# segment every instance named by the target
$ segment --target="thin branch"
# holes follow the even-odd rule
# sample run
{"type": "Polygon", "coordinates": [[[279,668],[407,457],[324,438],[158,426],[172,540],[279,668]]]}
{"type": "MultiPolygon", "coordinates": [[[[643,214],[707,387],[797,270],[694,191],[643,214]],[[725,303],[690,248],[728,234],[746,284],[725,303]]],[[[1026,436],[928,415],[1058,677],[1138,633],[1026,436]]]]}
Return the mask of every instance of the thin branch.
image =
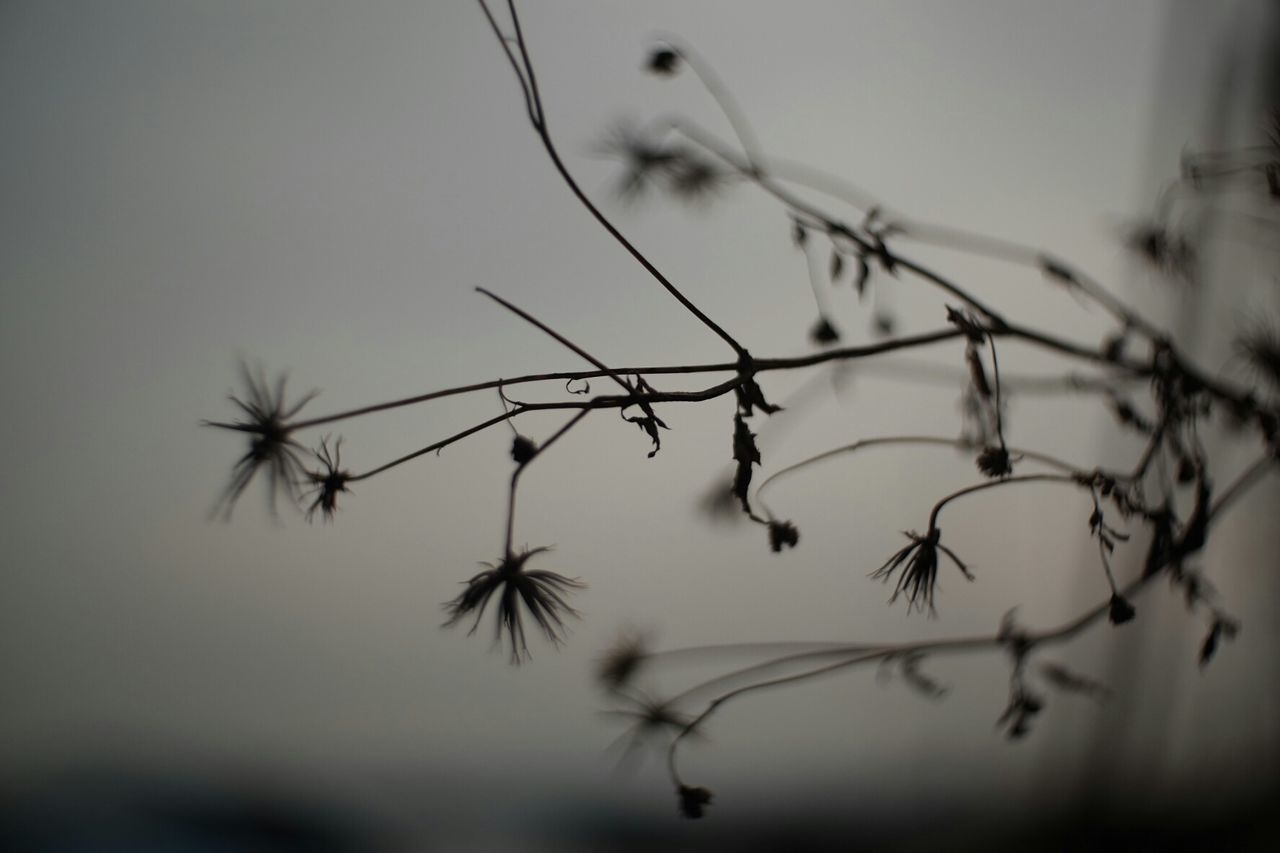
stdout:
{"type": "MultiPolygon", "coordinates": [[[[689,300],[657,267],[626,238],[585,194],[562,160],[548,129],[546,114],[539,93],[535,73],[530,59],[513,0],[508,0],[508,6],[516,32],[516,39],[538,117],[531,122],[555,168],[573,194],[599,224],[672,296],[692,314],[731,347],[740,358],[748,357],[747,351],[740,343],[689,300]]],[[[486,0],[478,0],[483,8],[486,0]]]]}
{"type": "Polygon", "coordinates": [[[513,554],[513,537],[517,488],[521,475],[532,461],[537,458],[553,444],[589,414],[590,410],[584,409],[576,414],[540,445],[529,458],[518,464],[512,475],[510,483],[507,519],[506,526],[504,556],[508,558],[513,554]]]}
{"type": "MultiPolygon", "coordinates": [[[[762,481],[755,493],[755,499],[772,519],[773,514],[763,499],[763,493],[773,482],[790,474],[839,455],[850,454],[870,447],[900,445],[927,445],[949,447],[961,450],[974,450],[981,449],[978,444],[959,438],[924,436],[884,436],[860,440],[825,451],[780,469],[762,481]]],[[[1016,448],[1011,448],[1009,453],[1033,460],[1072,474],[1078,473],[1080,469],[1054,457],[1033,451],[1016,448]]]]}
{"type": "Polygon", "coordinates": [[[631,384],[616,372],[571,341],[544,323],[513,304],[482,287],[475,287],[477,291],[493,300],[536,327],[602,371],[616,382],[628,393],[634,393],[634,389],[631,384]]]}

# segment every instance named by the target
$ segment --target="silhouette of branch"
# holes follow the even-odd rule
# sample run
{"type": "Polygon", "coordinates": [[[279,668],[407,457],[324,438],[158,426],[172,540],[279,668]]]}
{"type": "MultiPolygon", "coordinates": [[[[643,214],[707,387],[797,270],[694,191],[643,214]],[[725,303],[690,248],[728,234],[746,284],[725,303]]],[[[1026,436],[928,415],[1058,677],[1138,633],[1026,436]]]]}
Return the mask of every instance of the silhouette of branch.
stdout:
{"type": "MultiPolygon", "coordinates": [[[[1269,394],[1204,371],[1178,350],[1168,335],[1094,279],[1047,252],[1005,239],[894,215],[874,195],[840,178],[766,153],[732,92],[693,49],[669,38],[649,57],[649,70],[666,75],[687,64],[723,113],[737,138],[736,148],[683,117],[664,117],[647,138],[622,129],[609,147],[636,158],[633,169],[656,169],[665,187],[686,200],[702,198],[728,181],[748,181],[782,207],[804,254],[820,321],[812,336],[825,347],[839,338],[810,239],[818,233],[831,243],[830,283],[835,284],[852,259],[860,297],[872,273],[908,274],[963,305],[945,304],[948,327],[912,335],[892,336],[867,345],[830,347],[800,356],[758,358],[697,306],[634,245],[583,191],[557,149],[515,1],[506,0],[505,31],[487,0],[476,0],[518,83],[529,123],[557,174],[589,215],[681,306],[734,351],[733,361],[612,368],[532,314],[483,287],[480,292],[588,362],[592,369],[527,374],[472,383],[295,421],[310,396],[288,405],[283,376],[274,383],[241,367],[248,393],[233,398],[239,419],[204,422],[249,440],[217,505],[224,516],[262,470],[269,496],[299,501],[303,485],[327,521],[347,487],[506,422],[514,434],[502,556],[445,606],[450,626],[474,617],[473,632],[491,600],[497,600],[496,642],[508,641],[513,664],[528,658],[523,618],[528,615],[552,645],[563,641],[566,617],[577,615],[566,599],[581,581],[525,564],[548,547],[515,549],[514,535],[519,485],[527,467],[596,410],[615,410],[659,446],[658,404],[706,402],[733,394],[731,497],[748,518],[767,527],[773,552],[798,546],[799,530],[776,516],[763,497],[774,482],[842,455],[888,446],[948,447],[971,454],[984,478],[933,502],[924,532],[906,531],[907,543],[871,574],[907,600],[907,609],[932,612],[937,573],[948,560],[970,581],[974,575],[941,538],[941,511],[960,498],[1016,484],[1056,483],[1087,491],[1093,506],[1088,525],[1097,542],[1111,597],[1057,627],[1030,632],[1007,618],[995,634],[901,643],[816,643],[726,644],[655,651],[627,642],[605,659],[600,675],[611,694],[631,706],[620,713],[635,722],[635,735],[672,730],[667,766],[685,816],[701,816],[712,794],[680,777],[677,749],[721,707],[742,696],[832,675],[869,662],[896,663],[907,683],[934,697],[943,689],[917,667],[926,655],[1003,650],[1011,656],[1009,703],[998,723],[1012,739],[1023,736],[1044,702],[1027,687],[1027,661],[1044,646],[1067,642],[1105,617],[1117,626],[1135,618],[1130,599],[1158,576],[1169,577],[1212,622],[1201,652],[1202,666],[1238,628],[1185,562],[1204,548],[1213,522],[1280,463],[1280,333],[1264,323],[1237,341],[1238,353],[1269,394]],[[963,386],[972,439],[900,434],[862,439],[805,458],[770,473],[751,496],[753,466],[762,465],[754,415],[778,411],[756,382],[760,374],[868,360],[880,373],[963,386]],[[1119,327],[1095,347],[1012,319],[969,288],[900,251],[900,243],[948,248],[1033,269],[1083,302],[1102,308],[1119,327]],[[1090,392],[1104,394],[1118,427],[1144,439],[1133,468],[1079,467],[1036,449],[1007,446],[1005,406],[1010,393],[1090,392]],[[308,469],[299,431],[494,388],[504,411],[357,475],[341,469],[340,442],[324,435],[308,469]],[[1265,451],[1215,496],[1199,427],[1214,416],[1253,430],[1265,451]],[[659,702],[628,681],[642,664],[741,654],[761,655],[659,702]],[[1019,376],[1001,371],[996,342],[1016,341],[1092,369],[1096,375],[1019,376]],[[1111,511],[1148,527],[1151,535],[1137,578],[1118,584],[1110,555],[1128,536],[1108,525],[1111,511]],[[954,365],[906,364],[878,357],[955,341],[965,345],[954,365]],[[514,420],[527,413],[554,411],[570,415],[541,445],[515,431],[514,420]],[[511,386],[564,381],[566,398],[527,403],[506,396],[511,386]],[[730,374],[695,390],[659,391],[649,383],[655,376],[730,374]],[[815,191],[862,214],[854,225],[808,200],[803,190],[815,191]],[[587,379],[608,377],[623,393],[591,395],[587,379]],[[1124,386],[1147,383],[1150,397],[1134,404],[1124,386]],[[679,704],[711,696],[698,714],[685,715],[679,704]],[[1125,352],[1135,334],[1149,347],[1144,355],[1125,352]],[[1013,474],[1023,462],[1049,469],[1013,474]],[[1180,515],[1175,506],[1190,495],[1194,504],[1180,515]]],[[[1192,279],[1196,248],[1183,234],[1185,201],[1249,191],[1280,199],[1280,122],[1269,145],[1189,155],[1181,177],[1158,199],[1156,220],[1132,226],[1126,239],[1146,259],[1167,275],[1192,279]]],[[[1062,688],[1097,693],[1098,684],[1060,669],[1049,670],[1062,688]]]]}

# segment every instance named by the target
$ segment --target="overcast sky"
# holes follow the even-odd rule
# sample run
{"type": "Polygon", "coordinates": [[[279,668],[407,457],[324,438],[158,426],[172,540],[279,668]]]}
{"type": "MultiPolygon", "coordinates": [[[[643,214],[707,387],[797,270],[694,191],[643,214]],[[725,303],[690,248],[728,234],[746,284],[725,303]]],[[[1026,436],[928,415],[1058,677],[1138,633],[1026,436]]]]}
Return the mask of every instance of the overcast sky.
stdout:
{"type": "MultiPolygon", "coordinates": [[[[795,639],[883,639],[989,631],[1012,605],[1029,624],[1049,625],[1106,596],[1077,496],[1038,490],[957,510],[954,543],[980,570],[974,585],[944,573],[935,622],[885,606],[888,590],[867,578],[943,492],[973,480],[971,463],[946,452],[896,452],[830,465],[779,490],[774,503],[802,526],[801,548],[775,557],[756,528],[712,526],[696,507],[730,462],[730,402],[660,411],[672,428],[653,460],[644,435],[607,413],[592,418],[531,469],[524,480],[516,543],[556,546],[543,566],[589,582],[565,650],[536,641],[531,664],[514,670],[481,632],[441,631],[441,606],[482,561],[500,557],[510,434],[503,426],[357,486],[333,526],[310,525],[288,510],[273,524],[256,483],[227,524],[206,518],[242,445],[199,421],[232,418],[238,359],[288,373],[293,395],[320,388],[309,415],[521,372],[584,368],[582,361],[472,291],[494,289],[613,365],[720,361],[730,355],[614,245],[568,194],[524,120],[516,83],[474,3],[13,2],[0,3],[0,381],[5,401],[0,437],[9,452],[0,500],[4,561],[0,614],[0,766],[9,783],[96,761],[141,767],[236,768],[336,785],[394,772],[551,790],[601,789],[671,810],[659,763],[617,780],[602,750],[617,734],[590,679],[591,661],[626,623],[653,631],[660,645],[795,639]]],[[[736,94],[767,151],[838,173],[910,215],[1049,248],[1139,301],[1161,303],[1161,291],[1130,264],[1116,240],[1120,225],[1147,212],[1183,145],[1198,146],[1233,18],[1160,2],[626,3],[527,2],[524,26],[556,142],[588,193],[696,303],[759,355],[802,354],[813,315],[809,281],[781,210],[745,186],[694,212],[656,198],[627,206],[612,195],[618,165],[598,157],[598,142],[615,121],[679,111],[727,136],[714,104],[687,76],[658,80],[641,72],[646,49],[663,32],[692,43],[736,94]]],[[[756,802],[781,782],[905,797],[922,790],[959,796],[976,775],[1007,796],[1036,798],[1107,762],[1088,756],[1109,711],[1069,698],[1047,713],[1033,741],[1011,749],[991,728],[1004,702],[1005,663],[995,658],[939,662],[953,695],[932,704],[867,672],[737,705],[694,752],[690,771],[732,803],[756,802]]],[[[1193,659],[1199,630],[1161,588],[1141,604],[1174,649],[1148,669],[1181,711],[1159,718],[1145,755],[1185,743],[1171,767],[1186,777],[1277,745],[1274,630],[1247,619],[1239,655],[1198,676],[1193,659]],[[1210,700],[1232,709],[1228,735],[1199,732],[1210,700]]],[[[958,388],[907,387],[869,372],[822,370],[762,381],[771,399],[793,404],[761,437],[765,471],[854,438],[893,433],[959,434],[958,388]]],[[[1106,323],[1025,270],[925,248],[917,252],[1023,319],[1093,342],[1106,323]]],[[[364,470],[499,412],[496,395],[485,393],[341,425],[345,463],[364,470]]],[[[1011,439],[1088,463],[1127,457],[1095,403],[1014,400],[1011,439]]],[[[884,297],[904,332],[940,327],[943,302],[913,282],[884,297]]],[[[846,288],[829,294],[848,341],[869,340],[870,312],[846,288]]],[[[1112,637],[1089,636],[1065,655],[1082,668],[1105,672],[1112,637]]],[[[1008,370],[1051,369],[1051,359],[1010,346],[1008,370]]],[[[1267,599],[1233,601],[1246,616],[1274,615],[1275,581],[1267,599]]],[[[520,423],[536,439],[556,428],[552,418],[520,423]]],[[[956,347],[927,354],[937,363],[960,364],[956,347]]]]}

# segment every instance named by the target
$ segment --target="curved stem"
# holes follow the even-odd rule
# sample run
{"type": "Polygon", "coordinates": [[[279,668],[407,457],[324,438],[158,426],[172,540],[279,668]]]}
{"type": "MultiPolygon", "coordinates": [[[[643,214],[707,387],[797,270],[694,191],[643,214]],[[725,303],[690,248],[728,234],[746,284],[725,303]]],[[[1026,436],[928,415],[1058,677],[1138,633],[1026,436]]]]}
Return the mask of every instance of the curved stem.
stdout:
{"type": "MultiPolygon", "coordinates": [[[[770,518],[775,517],[763,499],[764,490],[776,480],[797,471],[838,455],[855,452],[868,447],[888,445],[926,445],[950,447],[961,450],[979,449],[978,445],[960,438],[921,436],[884,436],[861,440],[828,450],[780,469],[761,482],[756,491],[755,499],[770,518]]],[[[1012,448],[1010,453],[1071,473],[1077,473],[1080,469],[1054,457],[1034,451],[1012,448]]]]}
{"type": "MultiPolygon", "coordinates": [[[[1153,340],[1167,340],[1167,334],[1146,321],[1096,280],[1073,269],[1068,270],[1049,253],[1024,244],[948,226],[921,222],[897,215],[891,215],[873,195],[841,179],[800,163],[771,158],[770,176],[818,191],[844,202],[861,211],[879,209],[901,237],[921,243],[960,250],[972,254],[1039,269],[1044,273],[1052,270],[1067,271],[1066,281],[1079,287],[1081,291],[1126,326],[1139,330],[1153,340]]],[[[755,173],[738,162],[723,142],[683,117],[673,117],[665,121],[669,126],[724,161],[745,178],[758,183],[755,173]]]]}
{"type": "Polygon", "coordinates": [[[662,34],[660,39],[675,48],[677,53],[686,63],[715,102],[728,121],[741,146],[751,172],[761,174],[766,172],[762,149],[746,115],[728,88],[715,72],[711,65],[703,60],[689,45],[662,34]]]}
{"type": "Polygon", "coordinates": [[[937,526],[937,519],[942,509],[953,500],[981,491],[993,488],[1015,484],[1037,482],[1054,482],[1071,483],[1084,488],[1090,488],[1084,485],[1073,475],[1045,474],[1031,474],[986,481],[961,489],[946,496],[935,504],[930,514],[929,519],[928,530],[935,530],[937,526]]]}
{"type": "MultiPolygon", "coordinates": [[[[738,697],[755,691],[793,684],[835,673],[857,665],[896,656],[924,653],[964,653],[995,650],[1006,647],[1011,640],[1002,633],[991,635],[921,641],[885,646],[871,646],[872,651],[857,651],[853,657],[802,672],[739,687],[721,694],[710,701],[704,710],[683,727],[669,746],[667,759],[669,776],[676,785],[682,784],[677,762],[677,750],[682,741],[724,704],[738,697]]],[[[1059,626],[1036,632],[1027,632],[1018,638],[1025,655],[1032,647],[1067,642],[1110,613],[1110,598],[1059,626]]],[[[1208,522],[1214,521],[1229,504],[1256,482],[1263,472],[1276,467],[1276,459],[1268,453],[1247,469],[1229,486],[1208,511],[1208,522]]],[[[1156,571],[1140,576],[1120,589],[1119,595],[1130,599],[1163,573],[1156,571]]],[[[1006,480],[983,485],[998,485],[1006,480]]]]}

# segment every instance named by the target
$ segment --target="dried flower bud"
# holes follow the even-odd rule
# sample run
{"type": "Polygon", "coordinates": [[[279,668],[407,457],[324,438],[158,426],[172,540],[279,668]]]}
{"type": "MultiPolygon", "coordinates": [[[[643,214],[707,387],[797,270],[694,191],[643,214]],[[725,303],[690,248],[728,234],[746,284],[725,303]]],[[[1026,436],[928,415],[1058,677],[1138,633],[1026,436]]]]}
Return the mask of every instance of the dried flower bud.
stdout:
{"type": "Polygon", "coordinates": [[[1109,604],[1108,617],[1110,622],[1114,625],[1119,625],[1132,621],[1136,614],[1135,608],[1124,598],[1117,593],[1112,594],[1109,604]]]}
{"type": "Polygon", "coordinates": [[[538,450],[536,443],[524,436],[520,435],[516,435],[513,441],[510,453],[513,460],[518,464],[522,465],[530,461],[536,454],[538,450]]]}
{"type": "Polygon", "coordinates": [[[670,76],[678,72],[680,61],[679,54],[668,46],[662,46],[654,49],[650,54],[646,63],[647,70],[657,75],[670,76]]]}
{"type": "Polygon", "coordinates": [[[698,819],[704,816],[705,807],[712,802],[713,794],[707,788],[699,786],[692,786],[681,784],[678,788],[679,809],[682,816],[691,819],[698,819]]]}
{"type": "Polygon", "coordinates": [[[794,548],[798,543],[799,533],[794,524],[788,521],[769,521],[768,526],[768,531],[771,550],[776,553],[781,552],[784,547],[794,548]]]}

